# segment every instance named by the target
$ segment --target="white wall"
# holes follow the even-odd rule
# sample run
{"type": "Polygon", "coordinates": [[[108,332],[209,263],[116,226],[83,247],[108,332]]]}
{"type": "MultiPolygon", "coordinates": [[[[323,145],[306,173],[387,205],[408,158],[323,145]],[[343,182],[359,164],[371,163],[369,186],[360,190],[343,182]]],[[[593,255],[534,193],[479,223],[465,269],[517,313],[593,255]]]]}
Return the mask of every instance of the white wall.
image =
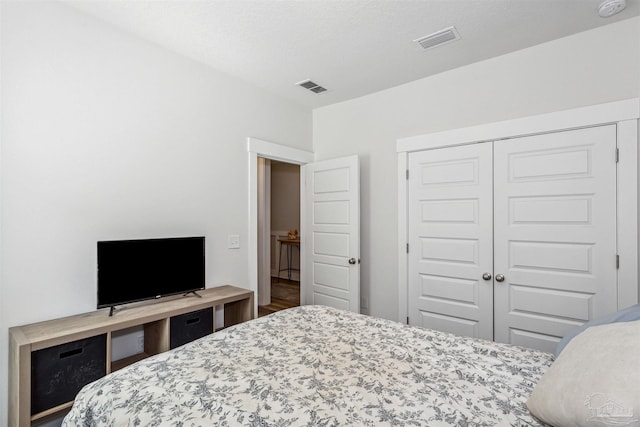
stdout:
{"type": "Polygon", "coordinates": [[[207,287],[229,283],[248,287],[248,229],[246,137],[253,136],[311,151],[312,112],[102,23],[57,2],[2,2],[1,137],[2,245],[0,355],[0,426],[6,421],[7,395],[7,327],[93,310],[96,306],[96,241],[103,239],[136,238],[205,234],[207,241],[207,287]],[[233,251],[226,248],[228,234],[240,234],[242,249],[233,251]]]}
{"type": "Polygon", "coordinates": [[[397,320],[397,213],[396,142],[398,138],[555,111],[640,96],[640,17],[631,19],[467,66],[364,97],[314,110],[313,117],[313,142],[317,160],[353,154],[361,155],[361,273],[362,295],[369,298],[369,314],[397,320]]]}

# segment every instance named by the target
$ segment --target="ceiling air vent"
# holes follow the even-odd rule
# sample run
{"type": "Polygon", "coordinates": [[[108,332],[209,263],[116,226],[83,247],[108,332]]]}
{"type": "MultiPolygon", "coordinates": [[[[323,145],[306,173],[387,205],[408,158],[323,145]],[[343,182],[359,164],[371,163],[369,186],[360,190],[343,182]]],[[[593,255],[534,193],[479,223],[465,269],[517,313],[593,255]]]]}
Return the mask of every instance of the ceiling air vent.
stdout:
{"type": "Polygon", "coordinates": [[[455,27],[452,26],[447,28],[412,41],[416,42],[425,50],[426,50],[454,41],[461,39],[455,27]]]}
{"type": "Polygon", "coordinates": [[[310,80],[305,80],[297,83],[295,84],[313,92],[317,94],[327,91],[327,89],[310,80]]]}

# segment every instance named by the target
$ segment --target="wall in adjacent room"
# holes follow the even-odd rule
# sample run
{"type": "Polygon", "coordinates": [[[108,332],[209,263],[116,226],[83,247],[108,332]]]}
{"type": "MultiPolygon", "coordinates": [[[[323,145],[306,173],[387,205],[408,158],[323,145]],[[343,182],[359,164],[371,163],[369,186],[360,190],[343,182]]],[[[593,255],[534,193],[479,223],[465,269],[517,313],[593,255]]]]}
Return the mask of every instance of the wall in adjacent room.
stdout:
{"type": "MultiPolygon", "coordinates": [[[[271,227],[272,233],[276,231],[288,231],[294,229],[300,231],[300,166],[295,164],[289,164],[275,161],[271,161],[271,227]]],[[[281,261],[282,268],[287,267],[286,254],[286,247],[282,249],[282,260],[280,260],[280,249],[276,242],[273,242],[271,256],[272,272],[278,273],[278,262],[281,261]]],[[[292,259],[292,268],[299,269],[300,265],[299,249],[290,248],[292,259]]],[[[295,273],[295,279],[299,280],[299,275],[295,273]]],[[[286,272],[282,272],[282,277],[286,277],[286,272]]]]}
{"type": "Polygon", "coordinates": [[[295,164],[289,164],[275,161],[271,161],[271,226],[272,230],[285,230],[296,229],[300,232],[300,166],[295,164]]]}
{"type": "Polygon", "coordinates": [[[96,308],[96,241],[106,239],[206,235],[206,286],[233,284],[248,287],[248,158],[245,138],[249,136],[312,151],[312,112],[110,26],[57,2],[2,2],[1,137],[2,245],[0,355],[0,426],[6,422],[7,396],[7,327],[89,311],[96,308]],[[241,249],[227,250],[227,234],[240,234],[241,249]]]}
{"type": "MultiPolygon", "coordinates": [[[[313,142],[317,160],[355,154],[361,157],[361,292],[369,301],[369,314],[394,319],[398,317],[397,202],[396,140],[403,137],[538,114],[640,96],[640,18],[637,17],[453,70],[360,98],[314,110],[313,117],[313,142]]],[[[424,52],[425,61],[429,61],[428,52],[424,52]]]]}

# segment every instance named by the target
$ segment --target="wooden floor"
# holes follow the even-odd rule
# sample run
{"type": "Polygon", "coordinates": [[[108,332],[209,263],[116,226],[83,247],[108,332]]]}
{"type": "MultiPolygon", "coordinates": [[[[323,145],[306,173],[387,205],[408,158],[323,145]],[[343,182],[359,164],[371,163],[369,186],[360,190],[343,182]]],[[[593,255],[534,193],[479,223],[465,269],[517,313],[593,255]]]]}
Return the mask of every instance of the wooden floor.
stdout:
{"type": "Polygon", "coordinates": [[[299,282],[285,279],[280,279],[280,281],[276,278],[272,278],[271,289],[271,304],[258,307],[258,317],[260,317],[282,310],[300,305],[300,291],[299,282]]]}

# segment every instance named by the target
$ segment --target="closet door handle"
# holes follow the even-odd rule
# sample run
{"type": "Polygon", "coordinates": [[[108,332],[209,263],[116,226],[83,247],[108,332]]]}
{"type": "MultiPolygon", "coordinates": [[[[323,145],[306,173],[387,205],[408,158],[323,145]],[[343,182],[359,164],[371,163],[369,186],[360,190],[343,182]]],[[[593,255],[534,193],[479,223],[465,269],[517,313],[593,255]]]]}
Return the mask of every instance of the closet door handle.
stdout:
{"type": "Polygon", "coordinates": [[[505,276],[503,274],[499,274],[495,276],[495,280],[498,282],[503,282],[505,280],[505,276]]]}
{"type": "Polygon", "coordinates": [[[356,264],[356,259],[354,258],[350,258],[348,261],[349,264],[354,265],[356,264]]]}
{"type": "Polygon", "coordinates": [[[491,280],[492,276],[490,273],[486,272],[482,275],[482,278],[487,281],[491,280]]]}

